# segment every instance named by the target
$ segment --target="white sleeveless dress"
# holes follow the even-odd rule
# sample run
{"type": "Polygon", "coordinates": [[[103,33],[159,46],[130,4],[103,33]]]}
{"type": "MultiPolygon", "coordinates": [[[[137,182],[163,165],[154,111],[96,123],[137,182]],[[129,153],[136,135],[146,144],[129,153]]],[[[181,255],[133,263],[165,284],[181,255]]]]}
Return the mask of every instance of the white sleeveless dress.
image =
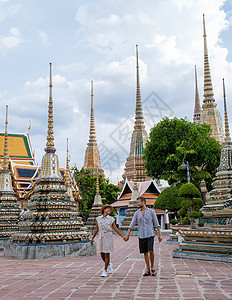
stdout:
{"type": "Polygon", "coordinates": [[[112,253],[113,251],[113,238],[112,225],[115,220],[113,217],[109,216],[103,217],[103,215],[96,217],[99,229],[99,252],[108,253],[112,253]]]}

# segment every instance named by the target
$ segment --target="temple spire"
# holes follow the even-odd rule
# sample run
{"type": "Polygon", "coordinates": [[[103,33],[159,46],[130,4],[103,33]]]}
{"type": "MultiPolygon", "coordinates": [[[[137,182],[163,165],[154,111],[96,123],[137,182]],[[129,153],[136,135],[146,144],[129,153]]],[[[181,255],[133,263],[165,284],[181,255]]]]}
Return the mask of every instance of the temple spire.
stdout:
{"type": "Polygon", "coordinates": [[[52,89],[52,63],[50,63],[50,76],[49,93],[49,99],[48,116],[48,126],[47,137],[47,141],[45,151],[47,153],[54,153],[56,150],[54,146],[54,141],[53,124],[53,106],[52,89]]]}
{"type": "Polygon", "coordinates": [[[5,131],[4,146],[4,150],[3,163],[3,167],[2,172],[5,173],[9,171],[8,164],[9,166],[9,162],[8,147],[8,134],[7,130],[8,120],[8,105],[6,105],[6,114],[5,127],[5,131]]]}
{"type": "Polygon", "coordinates": [[[89,143],[95,143],[97,142],[96,139],[95,122],[94,113],[94,107],[93,96],[94,98],[93,89],[93,81],[91,81],[91,109],[90,124],[90,128],[89,143]]]}
{"type": "Polygon", "coordinates": [[[142,128],[140,127],[144,128],[143,114],[141,98],[140,84],[139,73],[138,53],[138,45],[136,45],[136,102],[135,119],[135,129],[142,128]]]}
{"type": "Polygon", "coordinates": [[[101,173],[104,177],[104,172],[101,166],[100,155],[97,143],[95,127],[94,107],[94,103],[93,98],[94,97],[93,90],[93,81],[91,81],[91,102],[90,123],[90,128],[89,139],[85,153],[84,166],[82,167],[86,170],[91,171],[93,177],[97,175],[97,168],[100,175],[101,173]]]}
{"type": "Polygon", "coordinates": [[[204,96],[203,103],[203,107],[209,103],[215,102],[214,96],[212,83],[210,69],[208,55],[207,43],[206,36],[205,20],[205,16],[203,13],[203,29],[204,47],[204,91],[203,98],[204,96]]]}
{"type": "Polygon", "coordinates": [[[224,77],[223,80],[223,90],[224,106],[224,114],[225,130],[225,139],[224,141],[226,145],[230,144],[231,142],[230,134],[229,129],[228,114],[227,114],[226,97],[225,88],[224,77]]]}
{"type": "Polygon", "coordinates": [[[198,125],[200,125],[201,107],[200,102],[198,88],[197,77],[197,73],[196,64],[195,67],[195,106],[194,111],[193,122],[197,124],[198,125]]]}
{"type": "Polygon", "coordinates": [[[123,176],[124,181],[126,179],[133,181],[134,177],[135,172],[137,182],[143,181],[149,178],[145,174],[144,162],[142,158],[143,152],[146,142],[148,138],[144,123],[142,105],[140,87],[139,73],[138,52],[138,45],[136,45],[136,101],[135,116],[135,120],[133,132],[131,138],[130,151],[129,155],[126,160],[125,169],[123,176]],[[135,163],[135,168],[134,166],[135,163]]]}

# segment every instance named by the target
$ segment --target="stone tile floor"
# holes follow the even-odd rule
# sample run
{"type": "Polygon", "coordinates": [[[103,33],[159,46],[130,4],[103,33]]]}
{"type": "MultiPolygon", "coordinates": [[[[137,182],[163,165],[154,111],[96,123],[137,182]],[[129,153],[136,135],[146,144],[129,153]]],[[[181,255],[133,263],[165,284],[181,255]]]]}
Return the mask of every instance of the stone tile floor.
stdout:
{"type": "MultiPolygon", "coordinates": [[[[119,236],[114,236],[115,250],[112,256],[113,266],[115,270],[113,274],[105,278],[101,277],[103,264],[100,259],[99,255],[88,257],[66,258],[58,258],[42,260],[20,260],[4,257],[2,250],[0,253],[0,299],[14,300],[19,299],[33,300],[46,299],[60,300],[58,299],[98,300],[115,299],[120,300],[127,299],[127,300],[182,299],[194,300],[201,299],[232,299],[232,264],[219,262],[200,261],[185,259],[172,258],[172,252],[176,245],[165,244],[165,241],[159,244],[156,236],[155,247],[155,266],[157,269],[157,276],[142,277],[145,268],[143,256],[139,254],[137,237],[131,236],[129,241],[125,243],[119,236]]],[[[163,233],[164,241],[170,234],[163,233]]]]}

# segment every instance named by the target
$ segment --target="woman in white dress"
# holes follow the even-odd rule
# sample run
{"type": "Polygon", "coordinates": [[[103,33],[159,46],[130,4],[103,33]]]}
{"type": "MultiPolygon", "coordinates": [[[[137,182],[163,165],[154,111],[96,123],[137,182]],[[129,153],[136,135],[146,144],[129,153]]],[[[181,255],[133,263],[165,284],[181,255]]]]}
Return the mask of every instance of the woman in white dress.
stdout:
{"type": "Polygon", "coordinates": [[[124,238],[123,234],[120,232],[115,223],[115,219],[108,214],[112,213],[113,207],[109,205],[103,205],[101,209],[101,216],[96,217],[96,227],[93,235],[91,241],[91,245],[93,245],[93,243],[94,239],[98,232],[99,230],[99,251],[102,259],[105,263],[105,266],[102,273],[101,277],[106,277],[107,275],[107,269],[111,274],[113,271],[112,263],[110,263],[110,255],[113,251],[113,235],[112,228],[123,238],[124,238]]]}

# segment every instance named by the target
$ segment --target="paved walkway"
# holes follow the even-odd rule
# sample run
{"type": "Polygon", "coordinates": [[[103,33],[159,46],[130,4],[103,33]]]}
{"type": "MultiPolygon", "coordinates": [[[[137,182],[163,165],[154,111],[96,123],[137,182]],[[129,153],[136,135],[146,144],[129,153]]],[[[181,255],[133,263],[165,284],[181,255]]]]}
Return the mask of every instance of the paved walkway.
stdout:
{"type": "MultiPolygon", "coordinates": [[[[130,237],[129,241],[125,243],[119,236],[115,236],[115,251],[112,256],[112,260],[115,272],[106,278],[102,278],[101,275],[103,264],[100,259],[99,255],[90,257],[62,258],[39,260],[18,260],[4,257],[0,251],[0,299],[14,300],[19,299],[33,300],[42,299],[46,300],[50,299],[57,300],[61,299],[96,300],[100,299],[105,300],[115,299],[120,300],[126,299],[128,300],[181,299],[195,300],[200,299],[232,299],[232,264],[172,258],[172,251],[176,246],[167,244],[163,242],[159,244],[156,237],[155,248],[155,265],[158,271],[156,276],[143,277],[144,265],[143,256],[139,254],[137,237],[130,237]]],[[[164,235],[164,239],[168,238],[168,234],[164,235]]]]}

